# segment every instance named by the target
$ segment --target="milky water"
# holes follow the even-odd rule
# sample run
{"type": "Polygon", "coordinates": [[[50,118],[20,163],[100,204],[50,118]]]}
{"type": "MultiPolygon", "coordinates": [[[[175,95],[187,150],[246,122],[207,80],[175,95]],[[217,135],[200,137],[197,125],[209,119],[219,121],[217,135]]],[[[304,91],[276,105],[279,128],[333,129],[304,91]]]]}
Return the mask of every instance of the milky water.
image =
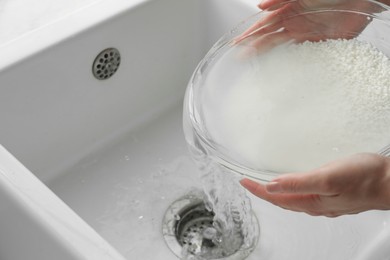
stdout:
{"type": "Polygon", "coordinates": [[[203,91],[199,96],[202,100],[201,110],[204,121],[204,126],[213,142],[217,143],[226,156],[250,168],[278,172],[304,171],[312,169],[337,158],[359,152],[376,152],[390,143],[390,59],[371,45],[355,40],[332,40],[316,43],[306,42],[302,44],[279,46],[269,52],[245,59],[240,58],[240,48],[233,48],[215,64],[204,82],[203,91]]]}

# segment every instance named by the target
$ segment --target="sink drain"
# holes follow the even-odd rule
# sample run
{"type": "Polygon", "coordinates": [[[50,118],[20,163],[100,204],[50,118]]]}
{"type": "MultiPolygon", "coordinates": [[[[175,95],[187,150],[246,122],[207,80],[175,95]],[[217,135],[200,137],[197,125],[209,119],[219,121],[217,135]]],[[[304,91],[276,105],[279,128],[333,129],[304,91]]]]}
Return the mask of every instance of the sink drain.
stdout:
{"type": "Polygon", "coordinates": [[[176,224],[176,237],[182,246],[187,246],[190,253],[196,254],[201,252],[202,247],[213,248],[215,245],[212,239],[216,236],[216,231],[213,226],[213,219],[214,213],[206,210],[206,209],[203,203],[199,203],[188,209],[180,215],[176,224]]]}
{"type": "MultiPolygon", "coordinates": [[[[163,220],[163,235],[166,243],[171,250],[177,257],[185,259],[201,259],[238,260],[245,259],[253,249],[243,248],[243,245],[229,255],[225,255],[223,250],[219,247],[217,232],[213,224],[214,212],[207,210],[203,200],[196,196],[189,195],[174,202],[168,209],[163,220]],[[195,256],[201,256],[198,258],[195,256]]],[[[254,228],[259,229],[258,226],[254,228]]]]}
{"type": "Polygon", "coordinates": [[[94,61],[92,69],[93,74],[96,78],[100,80],[104,80],[109,78],[115,74],[119,67],[120,66],[121,58],[119,51],[115,48],[107,48],[98,54],[94,61]]]}

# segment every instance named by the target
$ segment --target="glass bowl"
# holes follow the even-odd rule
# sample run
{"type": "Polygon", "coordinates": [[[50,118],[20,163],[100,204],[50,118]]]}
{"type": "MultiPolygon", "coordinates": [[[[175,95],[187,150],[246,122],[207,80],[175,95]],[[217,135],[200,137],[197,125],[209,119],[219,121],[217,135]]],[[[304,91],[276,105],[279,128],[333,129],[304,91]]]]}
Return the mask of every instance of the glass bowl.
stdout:
{"type": "Polygon", "coordinates": [[[191,151],[200,160],[207,158],[236,173],[267,182],[282,173],[306,171],[341,157],[363,152],[379,153],[386,156],[390,154],[390,57],[390,8],[376,1],[356,0],[337,5],[321,4],[314,6],[303,6],[304,1],[289,1],[262,11],[246,20],[226,34],[214,45],[197,67],[188,85],[184,105],[184,132],[191,151]]]}

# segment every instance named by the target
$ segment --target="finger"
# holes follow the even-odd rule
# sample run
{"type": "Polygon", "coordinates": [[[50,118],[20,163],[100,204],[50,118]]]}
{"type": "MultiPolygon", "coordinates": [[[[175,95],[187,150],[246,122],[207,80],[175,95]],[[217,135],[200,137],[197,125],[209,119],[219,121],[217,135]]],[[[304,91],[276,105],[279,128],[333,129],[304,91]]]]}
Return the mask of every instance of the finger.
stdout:
{"type": "Polygon", "coordinates": [[[257,38],[250,43],[251,46],[257,50],[257,54],[265,53],[266,52],[278,46],[290,41],[293,41],[288,31],[285,30],[277,32],[268,34],[261,37],[257,38]]]}
{"type": "Polygon", "coordinates": [[[250,37],[257,36],[261,36],[264,34],[278,30],[282,26],[280,23],[276,24],[276,23],[279,19],[278,17],[271,14],[269,15],[268,15],[251,26],[240,35],[233,42],[238,43],[250,37]]]}
{"type": "Polygon", "coordinates": [[[354,204],[346,201],[342,198],[338,196],[323,196],[315,194],[301,194],[269,193],[267,190],[265,185],[246,179],[244,179],[239,182],[249,191],[256,196],[273,204],[282,208],[298,212],[304,212],[313,216],[320,216],[335,217],[347,214],[354,214],[373,208],[366,205],[354,204]]]}
{"type": "Polygon", "coordinates": [[[329,7],[335,7],[340,6],[346,4],[348,4],[360,1],[361,0],[353,0],[355,1],[347,0],[299,0],[300,4],[306,9],[310,10],[313,9],[329,7]]]}
{"type": "Polygon", "coordinates": [[[315,198],[316,197],[311,195],[293,194],[281,194],[269,193],[265,185],[256,182],[249,179],[242,179],[240,182],[241,185],[254,195],[258,197],[268,201],[278,206],[289,209],[294,209],[301,208],[301,212],[303,208],[313,208],[313,205],[318,203],[315,198]]]}
{"type": "Polygon", "coordinates": [[[249,191],[253,194],[257,196],[258,196],[257,193],[261,194],[264,193],[265,189],[264,185],[258,183],[249,179],[245,178],[241,180],[240,179],[240,184],[249,191]]]}
{"type": "Polygon", "coordinates": [[[272,6],[280,4],[284,2],[288,2],[288,0],[263,0],[258,6],[259,8],[265,10],[263,9],[267,9],[271,7],[272,6]]]}
{"type": "Polygon", "coordinates": [[[332,196],[337,195],[337,193],[332,186],[329,174],[327,174],[327,171],[322,171],[321,168],[310,172],[287,174],[283,175],[267,184],[265,189],[270,193],[285,193],[308,194],[315,194],[328,196],[332,196]]]}
{"type": "Polygon", "coordinates": [[[251,26],[235,39],[235,44],[250,36],[260,36],[266,33],[270,32],[274,32],[283,27],[283,20],[287,17],[293,15],[299,11],[299,5],[297,8],[297,4],[290,3],[283,6],[277,5],[270,9],[264,11],[268,11],[270,12],[265,14],[262,18],[251,26]]]}
{"type": "Polygon", "coordinates": [[[244,179],[240,181],[241,185],[249,191],[256,196],[282,208],[295,211],[308,213],[312,215],[320,215],[323,210],[324,206],[322,204],[321,196],[317,195],[309,194],[275,194],[269,193],[264,185],[258,183],[248,179],[244,179]]]}
{"type": "Polygon", "coordinates": [[[304,212],[314,216],[324,215],[326,208],[322,203],[321,199],[322,197],[318,195],[312,194],[305,195],[299,194],[273,194],[267,193],[269,194],[259,198],[261,198],[268,201],[273,204],[282,208],[298,212],[304,212]]]}

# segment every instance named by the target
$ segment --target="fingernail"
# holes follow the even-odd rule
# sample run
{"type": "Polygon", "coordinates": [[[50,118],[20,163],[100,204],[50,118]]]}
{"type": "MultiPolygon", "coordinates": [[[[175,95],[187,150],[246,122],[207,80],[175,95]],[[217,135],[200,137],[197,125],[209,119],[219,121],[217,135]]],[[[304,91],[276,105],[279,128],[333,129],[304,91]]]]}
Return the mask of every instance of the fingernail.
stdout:
{"type": "Polygon", "coordinates": [[[272,193],[278,193],[282,191],[282,187],[281,187],[280,183],[272,181],[267,184],[266,183],[266,188],[267,192],[272,193]]]}
{"type": "Polygon", "coordinates": [[[247,178],[240,180],[240,184],[246,189],[250,192],[253,193],[255,193],[258,188],[260,184],[256,182],[249,179],[245,179],[247,178]]]}
{"type": "Polygon", "coordinates": [[[264,0],[259,3],[261,4],[258,4],[258,7],[261,9],[263,9],[264,5],[267,9],[267,7],[270,3],[272,0],[264,0]]]}
{"type": "Polygon", "coordinates": [[[248,179],[242,179],[241,181],[240,179],[240,184],[245,188],[251,190],[249,189],[253,189],[256,185],[256,183],[248,179]]]}

